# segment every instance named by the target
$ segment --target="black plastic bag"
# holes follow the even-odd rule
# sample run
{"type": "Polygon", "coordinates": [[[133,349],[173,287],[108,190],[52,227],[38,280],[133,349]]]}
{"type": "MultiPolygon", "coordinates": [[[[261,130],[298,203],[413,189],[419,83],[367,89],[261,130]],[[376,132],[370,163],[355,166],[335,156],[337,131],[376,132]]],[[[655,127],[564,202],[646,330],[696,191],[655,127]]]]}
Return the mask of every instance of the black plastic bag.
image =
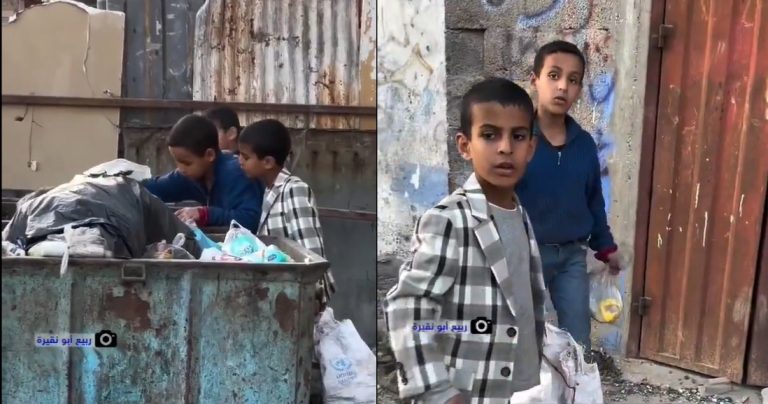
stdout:
{"type": "Polygon", "coordinates": [[[71,224],[73,228],[86,226],[98,228],[115,258],[139,258],[143,256],[147,245],[174,238],[175,234],[182,233],[188,236],[188,241],[183,247],[194,256],[199,258],[200,252],[194,241],[190,228],[176,217],[173,211],[135,180],[123,177],[90,178],[79,176],[72,181],[49,190],[36,191],[19,200],[15,214],[3,232],[3,240],[15,243],[27,250],[35,244],[46,239],[48,235],[63,233],[64,226],[71,224]]]}

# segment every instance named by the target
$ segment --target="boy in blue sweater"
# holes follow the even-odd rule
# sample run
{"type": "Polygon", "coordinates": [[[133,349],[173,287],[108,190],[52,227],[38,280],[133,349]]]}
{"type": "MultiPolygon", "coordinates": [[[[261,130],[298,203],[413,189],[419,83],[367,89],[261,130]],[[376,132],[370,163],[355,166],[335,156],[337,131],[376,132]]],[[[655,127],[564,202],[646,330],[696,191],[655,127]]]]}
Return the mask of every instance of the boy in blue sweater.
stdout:
{"type": "Polygon", "coordinates": [[[176,163],[177,169],[166,175],[147,180],[143,183],[149,191],[165,202],[197,201],[203,207],[184,208],[177,211],[177,216],[184,221],[194,221],[199,226],[227,226],[234,220],[244,227],[256,233],[260,217],[265,187],[260,183],[249,180],[241,169],[237,157],[228,153],[222,153],[219,147],[217,127],[210,120],[202,116],[191,114],[179,120],[171,130],[168,140],[168,148],[176,163]]]}
{"type": "Polygon", "coordinates": [[[517,189],[519,197],[529,213],[541,252],[545,281],[558,317],[558,326],[570,332],[576,341],[590,349],[590,335],[589,282],[586,259],[588,247],[597,252],[594,257],[608,264],[611,273],[620,271],[620,256],[608,225],[601,185],[600,168],[596,145],[590,134],[568,115],[569,109],[578,98],[582,89],[585,67],[585,57],[574,44],[563,41],[555,41],[542,46],[538,51],[534,60],[532,83],[538,95],[536,118],[533,131],[538,137],[538,146],[522,180],[517,189]]]}

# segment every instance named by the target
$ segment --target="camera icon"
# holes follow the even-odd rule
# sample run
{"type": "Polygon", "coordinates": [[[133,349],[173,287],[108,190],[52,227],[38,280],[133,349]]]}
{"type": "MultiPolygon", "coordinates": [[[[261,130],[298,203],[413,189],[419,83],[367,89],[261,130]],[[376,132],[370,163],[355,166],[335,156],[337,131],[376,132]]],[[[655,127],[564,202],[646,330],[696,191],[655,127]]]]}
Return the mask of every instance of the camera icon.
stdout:
{"type": "Polygon", "coordinates": [[[117,338],[115,333],[108,330],[102,330],[95,334],[95,339],[94,346],[100,348],[112,348],[117,346],[117,338]]]}
{"type": "Polygon", "coordinates": [[[484,317],[478,317],[470,321],[470,330],[472,334],[491,334],[493,325],[492,321],[484,317]]]}

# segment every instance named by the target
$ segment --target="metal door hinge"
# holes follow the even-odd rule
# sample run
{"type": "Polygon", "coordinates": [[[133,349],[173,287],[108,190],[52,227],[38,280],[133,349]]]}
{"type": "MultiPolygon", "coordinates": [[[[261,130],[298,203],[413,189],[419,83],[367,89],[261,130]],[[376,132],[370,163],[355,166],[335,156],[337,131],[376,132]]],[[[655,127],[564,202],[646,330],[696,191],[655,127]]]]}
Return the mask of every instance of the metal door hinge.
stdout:
{"type": "Polygon", "coordinates": [[[665,24],[660,24],[658,29],[657,44],[657,48],[664,48],[666,44],[668,37],[672,35],[673,29],[673,25],[665,24]]]}
{"type": "Polygon", "coordinates": [[[651,300],[653,300],[649,297],[643,296],[638,299],[639,300],[635,303],[636,307],[637,313],[640,316],[644,316],[647,314],[651,304],[651,300]]]}

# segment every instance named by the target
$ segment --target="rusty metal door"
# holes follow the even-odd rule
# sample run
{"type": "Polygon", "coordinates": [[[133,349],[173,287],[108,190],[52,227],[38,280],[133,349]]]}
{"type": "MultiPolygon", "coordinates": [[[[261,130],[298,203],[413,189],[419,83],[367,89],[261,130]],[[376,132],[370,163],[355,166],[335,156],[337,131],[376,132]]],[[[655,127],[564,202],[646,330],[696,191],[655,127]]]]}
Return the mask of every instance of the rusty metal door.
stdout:
{"type": "Polygon", "coordinates": [[[666,2],[663,27],[652,27],[662,33],[662,63],[658,104],[650,219],[648,235],[645,292],[651,303],[642,321],[640,352],[642,357],[711,375],[726,376],[735,381],[743,378],[749,324],[751,315],[768,172],[768,105],[768,0],[676,0],[666,2]]]}
{"type": "MultiPolygon", "coordinates": [[[[768,341],[768,213],[764,213],[760,259],[760,266],[756,291],[756,298],[754,299],[753,320],[750,335],[750,346],[749,353],[747,357],[747,371],[746,380],[747,384],[762,386],[768,386],[768,344],[765,343],[768,341]]],[[[768,210],[768,201],[766,201],[766,210],[768,210]]]]}

